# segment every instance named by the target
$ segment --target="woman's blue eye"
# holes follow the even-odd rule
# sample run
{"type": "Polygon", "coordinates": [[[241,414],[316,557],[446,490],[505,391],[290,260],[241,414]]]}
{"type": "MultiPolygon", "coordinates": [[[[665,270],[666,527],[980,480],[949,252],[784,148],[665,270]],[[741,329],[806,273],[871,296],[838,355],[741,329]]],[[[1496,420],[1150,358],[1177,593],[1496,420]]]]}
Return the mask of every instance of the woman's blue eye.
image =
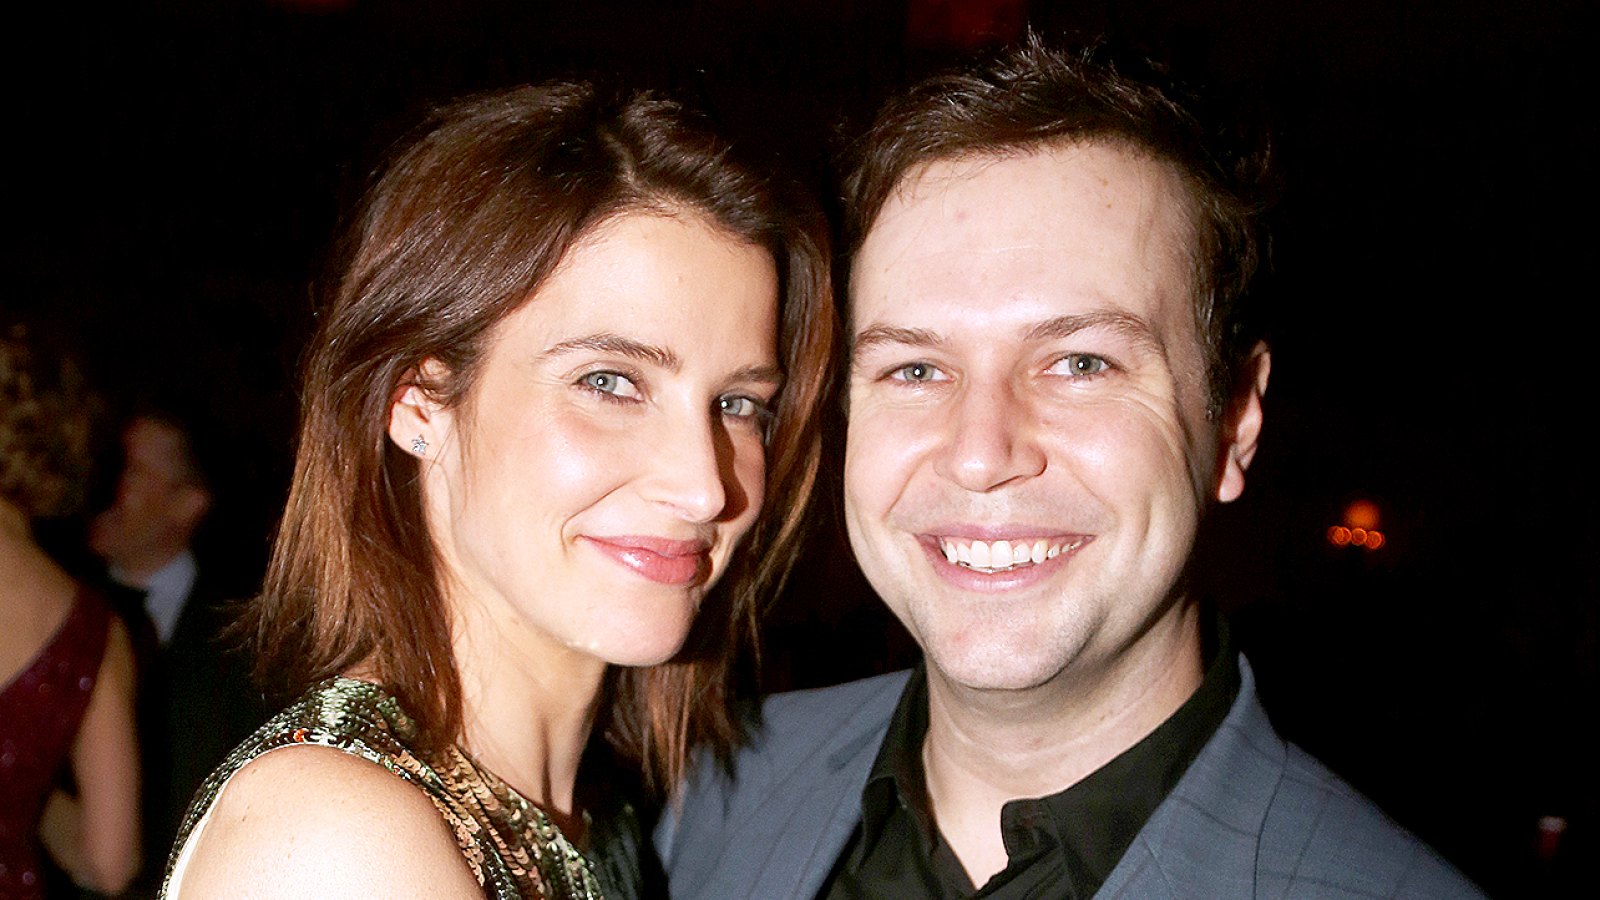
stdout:
{"type": "Polygon", "coordinates": [[[763,404],[753,398],[742,396],[725,396],[718,399],[718,409],[721,414],[738,418],[748,418],[760,415],[764,410],[763,404]]]}
{"type": "Polygon", "coordinates": [[[602,394],[621,397],[638,397],[638,391],[631,379],[618,373],[609,371],[598,371],[583,375],[579,382],[585,387],[602,394]]]}

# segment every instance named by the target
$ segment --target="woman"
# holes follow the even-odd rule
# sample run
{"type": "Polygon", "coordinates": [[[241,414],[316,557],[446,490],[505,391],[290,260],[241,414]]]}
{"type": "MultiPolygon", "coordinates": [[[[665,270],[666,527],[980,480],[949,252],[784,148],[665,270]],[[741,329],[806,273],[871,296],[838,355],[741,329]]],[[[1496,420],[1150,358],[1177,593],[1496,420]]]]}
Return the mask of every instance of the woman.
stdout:
{"type": "Polygon", "coordinates": [[[129,635],[102,600],[75,582],[33,541],[32,519],[70,512],[83,498],[89,468],[92,401],[76,371],[61,354],[35,346],[36,339],[23,326],[0,327],[0,898],[43,897],[40,845],[77,884],[106,893],[119,893],[134,876],[138,861],[138,765],[134,718],[135,667],[129,635]],[[75,789],[70,794],[60,789],[64,769],[75,789]]]}
{"type": "Polygon", "coordinates": [[[297,470],[264,592],[251,613],[263,672],[307,693],[236,752],[202,790],[179,841],[167,894],[184,898],[220,895],[625,896],[639,891],[637,825],[581,759],[592,730],[655,791],[676,783],[692,745],[726,751],[738,737],[725,687],[734,653],[752,636],[755,597],[771,590],[787,568],[819,456],[816,421],[834,338],[823,235],[815,217],[798,219],[679,106],[648,96],[611,97],[584,85],[560,84],[491,95],[445,109],[374,186],[309,361],[297,470]]]}

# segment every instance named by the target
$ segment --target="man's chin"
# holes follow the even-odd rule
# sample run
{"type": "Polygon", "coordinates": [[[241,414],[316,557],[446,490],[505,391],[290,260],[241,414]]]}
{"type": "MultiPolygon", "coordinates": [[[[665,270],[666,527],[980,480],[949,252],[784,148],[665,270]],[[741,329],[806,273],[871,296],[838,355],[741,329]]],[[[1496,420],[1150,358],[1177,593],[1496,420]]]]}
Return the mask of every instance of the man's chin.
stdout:
{"type": "Polygon", "coordinates": [[[87,541],[89,549],[96,555],[110,564],[118,554],[116,542],[100,530],[91,527],[87,541]]]}
{"type": "Polygon", "coordinates": [[[1064,667],[1063,660],[1040,654],[1037,644],[1019,646],[1006,643],[958,652],[940,648],[925,653],[931,677],[945,681],[950,687],[975,692],[1025,692],[1047,685],[1059,675],[1064,667]]]}

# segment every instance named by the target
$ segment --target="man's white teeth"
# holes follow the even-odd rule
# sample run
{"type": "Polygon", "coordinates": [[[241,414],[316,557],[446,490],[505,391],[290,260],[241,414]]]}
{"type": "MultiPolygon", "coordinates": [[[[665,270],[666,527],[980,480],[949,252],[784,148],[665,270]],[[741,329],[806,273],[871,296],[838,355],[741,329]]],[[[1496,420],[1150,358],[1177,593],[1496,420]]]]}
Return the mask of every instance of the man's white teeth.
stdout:
{"type": "Polygon", "coordinates": [[[1014,541],[972,541],[950,538],[940,538],[940,548],[948,563],[986,572],[995,572],[1040,563],[1081,546],[1082,540],[1070,540],[1063,538],[1014,541]]]}

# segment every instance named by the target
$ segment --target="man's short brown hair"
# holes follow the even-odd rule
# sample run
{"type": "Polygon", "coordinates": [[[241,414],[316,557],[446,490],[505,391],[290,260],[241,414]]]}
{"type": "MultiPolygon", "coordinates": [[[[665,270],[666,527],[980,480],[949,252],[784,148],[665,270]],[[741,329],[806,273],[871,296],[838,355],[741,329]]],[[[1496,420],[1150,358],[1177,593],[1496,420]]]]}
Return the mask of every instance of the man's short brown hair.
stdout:
{"type": "Polygon", "coordinates": [[[1105,51],[1063,52],[1031,36],[1024,44],[970,68],[925,79],[884,106],[870,130],[858,141],[845,187],[847,251],[854,255],[892,193],[909,177],[932,162],[963,157],[998,157],[1027,153],[1044,146],[1090,142],[1120,145],[1173,167],[1191,193],[1195,228],[1195,313],[1206,354],[1213,412],[1219,411],[1231,393],[1234,372],[1259,337],[1255,322],[1245,315],[1245,295],[1264,253],[1260,224],[1268,175],[1268,145],[1262,140],[1248,150],[1221,147],[1173,90],[1150,79],[1130,77],[1101,59],[1105,51]]]}

